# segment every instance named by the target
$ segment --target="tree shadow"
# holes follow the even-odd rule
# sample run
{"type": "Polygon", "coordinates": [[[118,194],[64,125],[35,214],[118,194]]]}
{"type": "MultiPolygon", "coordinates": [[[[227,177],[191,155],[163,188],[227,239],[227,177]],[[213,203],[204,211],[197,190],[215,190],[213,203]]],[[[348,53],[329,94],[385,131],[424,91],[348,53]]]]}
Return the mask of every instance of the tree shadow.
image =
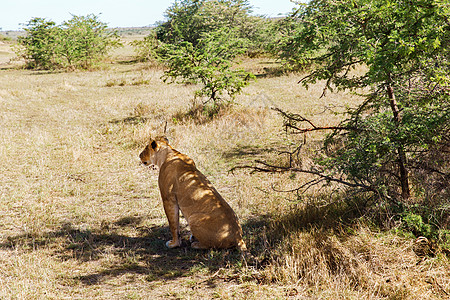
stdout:
{"type": "Polygon", "coordinates": [[[0,243],[0,249],[23,249],[23,251],[38,251],[42,249],[53,249],[51,255],[62,261],[74,259],[83,263],[88,262],[99,261],[107,255],[112,255],[116,258],[115,262],[92,273],[75,276],[72,279],[86,285],[97,285],[108,279],[126,274],[137,274],[144,275],[146,281],[165,280],[170,280],[189,275],[197,267],[212,273],[220,269],[238,264],[241,260],[241,253],[237,250],[196,250],[189,246],[187,228],[182,228],[183,243],[180,248],[170,249],[166,248],[165,242],[170,239],[170,232],[167,226],[142,226],[142,217],[129,216],[120,219],[110,224],[102,224],[101,228],[89,230],[76,228],[70,224],[62,224],[59,229],[39,235],[25,234],[9,237],[4,241],[0,243]],[[134,227],[139,234],[132,236],[122,233],[128,227],[134,227]]]}
{"type": "Polygon", "coordinates": [[[264,159],[268,154],[273,153],[277,153],[276,147],[253,145],[239,145],[232,148],[226,150],[222,153],[222,157],[228,161],[231,162],[233,166],[244,164],[246,163],[253,164],[255,160],[260,159],[264,159]]]}
{"type": "Polygon", "coordinates": [[[131,116],[120,119],[114,119],[108,122],[111,124],[122,124],[137,125],[142,124],[151,119],[147,117],[137,116],[131,116]]]}
{"type": "Polygon", "coordinates": [[[222,154],[224,158],[228,159],[241,158],[248,157],[252,157],[261,155],[265,153],[272,152],[275,150],[273,149],[266,149],[262,147],[256,146],[246,145],[242,145],[244,146],[237,146],[227,151],[222,154]]]}
{"type": "MultiPolygon", "coordinates": [[[[242,266],[244,258],[237,249],[223,250],[198,250],[190,248],[188,240],[189,233],[187,226],[181,227],[182,244],[180,248],[166,249],[165,242],[171,238],[168,226],[152,225],[144,225],[145,218],[141,216],[126,216],[109,223],[103,223],[95,229],[84,229],[68,223],[62,224],[55,230],[38,235],[26,234],[11,236],[0,242],[0,250],[39,251],[43,249],[50,250],[50,255],[61,261],[76,260],[82,263],[99,261],[97,270],[70,278],[85,285],[98,285],[112,278],[119,277],[125,274],[135,274],[143,276],[146,281],[173,280],[193,274],[200,269],[211,274],[223,268],[233,272],[242,266]],[[110,262],[104,261],[107,256],[115,257],[110,262]]],[[[312,227],[326,230],[336,228],[344,223],[348,224],[359,218],[364,211],[344,202],[326,206],[317,206],[312,203],[283,215],[261,215],[250,218],[241,223],[244,231],[244,239],[250,252],[256,260],[244,261],[256,269],[262,268],[271,263],[278,247],[284,243],[289,235],[296,232],[308,230],[312,227]]]]}
{"type": "Polygon", "coordinates": [[[290,72],[280,66],[268,66],[263,68],[263,72],[258,74],[255,74],[256,78],[260,79],[261,78],[275,78],[279,77],[284,76],[290,72]]]}
{"type": "Polygon", "coordinates": [[[292,207],[290,211],[280,214],[268,214],[262,215],[249,219],[242,225],[246,238],[247,245],[252,254],[259,259],[257,262],[261,267],[269,260],[273,258],[275,250],[287,242],[292,234],[303,232],[331,232],[336,235],[345,238],[351,230],[343,230],[350,228],[366,217],[370,212],[370,204],[366,198],[348,197],[343,196],[342,200],[331,201],[331,199],[324,203],[316,199],[310,199],[310,202],[300,203],[296,206],[292,207]]]}

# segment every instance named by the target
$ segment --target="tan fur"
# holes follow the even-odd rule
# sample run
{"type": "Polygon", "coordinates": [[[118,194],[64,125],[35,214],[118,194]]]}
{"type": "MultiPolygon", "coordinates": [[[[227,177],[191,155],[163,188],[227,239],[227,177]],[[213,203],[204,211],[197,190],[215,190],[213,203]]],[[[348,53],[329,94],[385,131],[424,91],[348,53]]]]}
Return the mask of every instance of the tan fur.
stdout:
{"type": "Polygon", "coordinates": [[[172,239],[165,244],[170,248],[177,247],[181,244],[179,233],[179,211],[181,210],[189,225],[192,235],[191,239],[193,248],[201,249],[214,248],[226,248],[237,247],[242,250],[246,250],[246,246],[242,238],[242,231],[236,215],[229,205],[221,196],[207,179],[196,167],[192,159],[172,148],[165,137],[161,137],[154,139],[150,139],[150,142],[140,155],[142,163],[149,166],[156,165],[160,168],[158,182],[165,212],[169,222],[172,239]]]}

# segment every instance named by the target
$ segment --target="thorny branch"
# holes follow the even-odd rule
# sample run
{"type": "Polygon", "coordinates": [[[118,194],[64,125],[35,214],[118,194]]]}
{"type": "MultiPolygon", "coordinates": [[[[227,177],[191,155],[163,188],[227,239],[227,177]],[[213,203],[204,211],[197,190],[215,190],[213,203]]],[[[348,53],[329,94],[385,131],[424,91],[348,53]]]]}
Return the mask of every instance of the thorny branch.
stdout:
{"type": "MultiPolygon", "coordinates": [[[[377,190],[372,186],[356,182],[351,182],[341,178],[337,178],[331,175],[328,175],[318,170],[307,170],[294,164],[294,156],[297,156],[297,160],[303,145],[306,141],[295,148],[294,151],[283,151],[278,154],[289,154],[289,165],[285,166],[271,164],[260,160],[256,160],[254,165],[249,165],[237,166],[229,170],[232,172],[238,169],[251,169],[251,173],[259,172],[274,173],[295,172],[313,175],[319,178],[312,179],[298,187],[290,191],[299,194],[301,190],[304,192],[312,186],[325,182],[335,182],[352,188],[356,188],[377,193],[377,190]]],[[[285,123],[286,131],[288,128],[296,130],[294,133],[306,133],[311,131],[328,130],[356,130],[356,128],[335,126],[325,127],[316,126],[313,122],[305,118],[298,114],[290,114],[278,108],[271,108],[279,113],[286,119],[285,123]],[[299,128],[294,124],[298,122],[304,122],[309,124],[310,128],[299,128]]]]}
{"type": "Polygon", "coordinates": [[[295,133],[299,134],[313,131],[328,130],[355,130],[357,129],[352,127],[332,126],[317,126],[309,120],[305,118],[298,114],[290,114],[278,108],[271,108],[274,110],[280,113],[285,119],[286,120],[284,125],[287,131],[288,128],[292,129],[296,131],[295,133]],[[295,123],[297,123],[298,122],[304,122],[308,123],[311,127],[312,128],[301,128],[297,127],[295,123]]]}
{"type": "MultiPolygon", "coordinates": [[[[272,173],[279,172],[277,173],[289,172],[293,172],[304,173],[314,175],[319,177],[324,180],[318,180],[315,183],[319,183],[323,181],[339,183],[349,187],[356,188],[360,188],[368,191],[377,192],[377,190],[371,186],[359,183],[352,183],[345,180],[333,177],[334,176],[324,174],[319,171],[302,169],[290,166],[282,166],[274,165],[258,160],[254,161],[261,166],[253,166],[247,165],[241,166],[237,166],[231,169],[231,172],[238,169],[252,169],[251,173],[260,172],[272,173]]],[[[304,187],[309,185],[312,181],[302,186],[304,187]]]]}

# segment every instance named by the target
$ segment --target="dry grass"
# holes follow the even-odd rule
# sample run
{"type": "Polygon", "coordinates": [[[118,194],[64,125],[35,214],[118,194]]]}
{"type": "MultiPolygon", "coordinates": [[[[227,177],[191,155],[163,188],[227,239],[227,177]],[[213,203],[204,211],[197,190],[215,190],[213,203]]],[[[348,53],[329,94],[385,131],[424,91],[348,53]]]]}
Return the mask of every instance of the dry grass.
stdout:
{"type": "MultiPolygon", "coordinates": [[[[148,68],[142,64],[114,64],[109,68],[91,72],[58,73],[38,72],[7,68],[0,70],[0,260],[0,299],[156,299],[187,299],[214,298],[225,299],[340,298],[405,299],[446,298],[450,290],[449,262],[443,255],[421,261],[411,250],[412,240],[372,230],[367,225],[338,226],[330,211],[319,209],[325,200],[320,190],[310,190],[303,204],[292,194],[274,192],[271,188],[290,189],[306,178],[285,175],[249,174],[245,172],[229,173],[231,167],[261,157],[280,159],[276,149],[296,138],[282,134],[280,118],[270,107],[300,111],[319,124],[330,125],[338,120],[323,107],[342,107],[360,100],[355,96],[343,93],[320,99],[321,85],[306,90],[297,84],[299,76],[261,77],[236,98],[236,106],[208,123],[182,122],[173,116],[188,109],[195,86],[166,85],[160,80],[161,70],[148,68]],[[245,239],[256,260],[245,261],[236,251],[195,251],[184,245],[180,249],[166,250],[163,243],[170,236],[160,200],[155,173],[139,165],[138,155],[149,135],[161,134],[166,120],[168,124],[168,136],[174,147],[192,157],[236,211],[244,228],[245,239]]],[[[262,69],[261,61],[246,61],[248,67],[262,69]]],[[[186,240],[189,234],[184,224],[183,235],[186,240]]]]}

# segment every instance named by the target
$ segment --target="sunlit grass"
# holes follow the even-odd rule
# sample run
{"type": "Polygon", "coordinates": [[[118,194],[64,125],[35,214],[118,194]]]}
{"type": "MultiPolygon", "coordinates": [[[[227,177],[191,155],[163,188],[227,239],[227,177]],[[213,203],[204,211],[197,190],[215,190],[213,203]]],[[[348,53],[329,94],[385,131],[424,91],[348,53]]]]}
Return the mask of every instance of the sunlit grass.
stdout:
{"type": "MultiPolygon", "coordinates": [[[[144,64],[116,64],[96,71],[66,73],[36,72],[12,68],[0,69],[0,298],[27,299],[95,298],[99,299],[148,298],[238,298],[249,299],[297,297],[302,298],[397,298],[445,298],[450,286],[448,260],[442,256],[420,262],[411,249],[412,240],[377,231],[363,222],[355,222],[349,227],[340,226],[341,218],[350,212],[345,205],[328,206],[338,196],[329,196],[324,189],[313,188],[299,198],[295,194],[274,191],[291,190],[309,178],[305,175],[275,174],[250,174],[244,171],[228,172],[232,167],[259,159],[282,160],[279,150],[304,138],[286,135],[282,127],[282,119],[271,107],[297,112],[323,126],[336,124],[341,118],[330,111],[340,111],[359,102],[360,98],[349,93],[330,94],[322,99],[322,82],[306,89],[298,84],[300,74],[260,77],[237,96],[233,106],[206,123],[176,118],[191,107],[195,86],[167,85],[160,80],[162,68],[149,68],[144,64]],[[150,136],[162,135],[167,121],[166,133],[173,147],[190,156],[235,210],[243,226],[245,239],[254,259],[243,259],[237,251],[194,251],[188,245],[188,228],[183,220],[182,235],[185,243],[181,249],[168,250],[163,245],[170,235],[160,199],[156,173],[140,165],[138,155],[150,136]]],[[[265,66],[273,67],[273,61],[258,59],[244,64],[263,73],[265,66]]],[[[302,152],[305,162],[316,146],[312,144],[302,152]]],[[[318,135],[305,136],[310,141],[318,140],[318,135]]]]}

